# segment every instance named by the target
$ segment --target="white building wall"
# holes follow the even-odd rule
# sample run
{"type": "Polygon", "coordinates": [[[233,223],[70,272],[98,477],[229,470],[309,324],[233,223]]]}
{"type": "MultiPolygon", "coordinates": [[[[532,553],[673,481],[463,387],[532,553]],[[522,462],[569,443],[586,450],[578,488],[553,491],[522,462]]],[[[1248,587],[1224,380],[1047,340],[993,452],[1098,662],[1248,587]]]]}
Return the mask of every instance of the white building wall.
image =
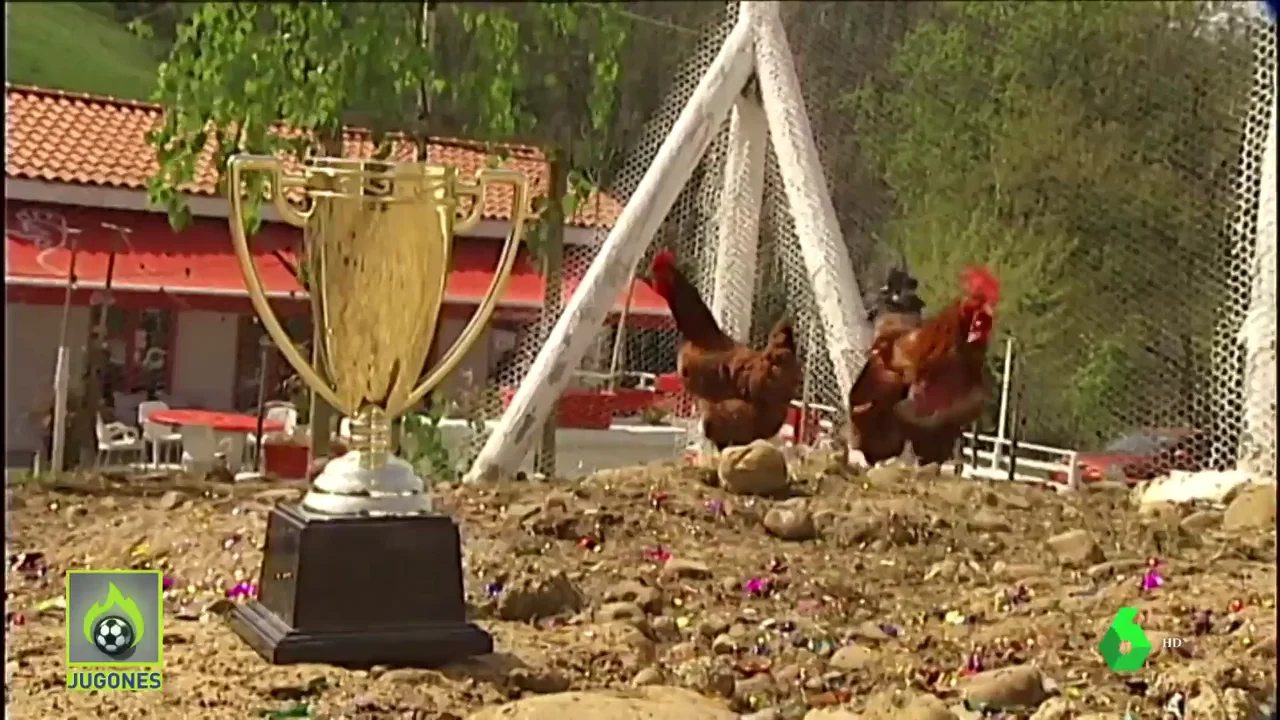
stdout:
{"type": "Polygon", "coordinates": [[[194,407],[217,410],[233,410],[238,315],[206,311],[187,310],[177,313],[177,330],[170,404],[175,407],[194,407]]]}
{"type": "MultiPolygon", "coordinates": [[[[5,375],[6,449],[10,452],[32,452],[38,448],[40,440],[39,415],[52,402],[54,373],[62,314],[61,305],[40,305],[11,303],[7,305],[5,375]]],[[[83,350],[89,328],[89,309],[85,307],[72,307],[69,314],[68,335],[71,358],[70,377],[73,388],[78,385],[82,368],[83,350]]]]}
{"type": "MultiPolygon", "coordinates": [[[[470,371],[472,386],[479,387],[484,385],[489,369],[489,363],[497,357],[491,351],[491,338],[493,331],[491,327],[486,327],[464,358],[458,368],[445,379],[435,394],[439,397],[452,397],[458,392],[466,388],[466,373],[470,371]]],[[[437,355],[428,361],[433,368],[446,351],[456,342],[466,324],[467,320],[452,318],[443,318],[438,329],[437,355]]]]}

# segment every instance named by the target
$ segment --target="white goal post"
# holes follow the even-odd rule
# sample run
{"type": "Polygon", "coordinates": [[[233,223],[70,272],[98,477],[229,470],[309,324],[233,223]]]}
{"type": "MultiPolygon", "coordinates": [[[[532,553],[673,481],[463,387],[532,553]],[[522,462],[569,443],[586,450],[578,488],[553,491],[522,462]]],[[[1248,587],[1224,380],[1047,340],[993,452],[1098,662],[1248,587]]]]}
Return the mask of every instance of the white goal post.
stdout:
{"type": "Polygon", "coordinates": [[[846,397],[871,336],[863,301],[822,170],[777,0],[740,2],[738,21],[686,104],[536,357],[495,429],[484,443],[465,480],[494,480],[514,473],[603,324],[608,312],[710,144],[733,112],[723,213],[732,213],[734,222],[722,226],[717,246],[713,296],[708,304],[733,336],[745,339],[752,311],[728,300],[754,284],[759,227],[759,200],[763,186],[763,121],[776,154],[791,215],[841,394],[846,397]],[[754,72],[762,96],[760,106],[741,93],[754,72]]]}

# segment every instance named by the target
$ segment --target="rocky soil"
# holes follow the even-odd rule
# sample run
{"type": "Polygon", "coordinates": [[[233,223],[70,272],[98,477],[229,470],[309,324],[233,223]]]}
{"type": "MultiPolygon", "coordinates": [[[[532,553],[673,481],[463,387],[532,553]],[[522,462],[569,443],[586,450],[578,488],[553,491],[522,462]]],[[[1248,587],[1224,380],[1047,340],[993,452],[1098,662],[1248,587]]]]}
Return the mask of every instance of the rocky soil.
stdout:
{"type": "Polygon", "coordinates": [[[1040,487],[953,479],[932,469],[879,468],[861,475],[814,457],[787,470],[774,450],[759,447],[728,452],[719,473],[682,466],[605,472],[579,482],[527,483],[440,488],[440,503],[462,526],[469,600],[476,620],[494,635],[498,653],[434,670],[385,667],[268,666],[224,625],[228,591],[252,592],[269,506],[301,496],[300,486],[226,484],[182,478],[71,477],[8,487],[6,709],[16,717],[386,718],[571,720],[661,718],[665,720],[915,718],[1204,718],[1240,720],[1274,716],[1276,634],[1275,486],[1252,487],[1231,497],[1227,507],[1138,507],[1127,489],[1102,489],[1066,496],[1040,487]],[[172,582],[165,608],[165,689],[157,693],[71,693],[64,688],[64,572],[70,568],[162,567],[172,582]],[[1143,670],[1125,676],[1110,672],[1095,649],[1116,611],[1132,605],[1157,649],[1143,670]]]}

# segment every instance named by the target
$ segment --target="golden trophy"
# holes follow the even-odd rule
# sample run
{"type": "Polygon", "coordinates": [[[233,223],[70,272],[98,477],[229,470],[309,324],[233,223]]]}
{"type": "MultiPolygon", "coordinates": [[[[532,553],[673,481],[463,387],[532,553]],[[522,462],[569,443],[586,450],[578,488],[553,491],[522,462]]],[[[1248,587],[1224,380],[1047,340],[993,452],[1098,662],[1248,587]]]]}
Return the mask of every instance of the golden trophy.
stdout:
{"type": "Polygon", "coordinates": [[[229,618],[234,630],[269,661],[431,666],[492,650],[490,636],[466,621],[458,529],[449,518],[432,513],[431,497],[409,463],[391,453],[391,421],[414,407],[456,367],[487,325],[512,271],[529,210],[528,181],[522,172],[484,169],[472,180],[461,178],[455,168],[424,163],[312,158],[295,172],[273,157],[237,155],[229,161],[230,228],[251,301],[269,335],[300,377],[323,399],[352,419],[350,452],[328,463],[299,505],[278,504],[269,516],[259,598],[236,607],[229,618]],[[266,298],[244,229],[243,176],[250,171],[269,175],[271,200],[284,220],[303,229],[305,253],[300,262],[309,280],[314,321],[322,336],[318,367],[313,366],[289,336],[266,298]],[[500,184],[514,189],[512,227],[486,295],[457,341],[422,378],[443,305],[453,238],[479,222],[487,193],[500,184]]]}

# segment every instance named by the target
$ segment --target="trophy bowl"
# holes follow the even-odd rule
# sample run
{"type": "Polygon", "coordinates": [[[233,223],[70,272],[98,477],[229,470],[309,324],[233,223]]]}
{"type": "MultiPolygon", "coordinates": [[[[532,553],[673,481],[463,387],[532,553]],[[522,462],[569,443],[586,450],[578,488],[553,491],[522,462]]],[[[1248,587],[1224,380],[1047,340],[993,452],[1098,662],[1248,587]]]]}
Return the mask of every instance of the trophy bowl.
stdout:
{"type": "Polygon", "coordinates": [[[392,453],[392,420],[412,409],[457,366],[485,328],[510,277],[528,217],[528,181],[523,173],[489,168],[466,180],[454,168],[426,163],[312,157],[295,171],[273,157],[236,155],[229,162],[230,229],[251,302],[269,336],[302,380],[320,397],[353,420],[348,453],[327,463],[299,505],[278,504],[269,515],[259,598],[236,607],[228,617],[234,630],[269,661],[432,666],[492,650],[492,638],[466,620],[459,532],[451,519],[432,513],[430,494],[410,464],[392,453]],[[245,230],[243,179],[248,172],[267,173],[270,199],[284,220],[304,230],[304,252],[299,264],[306,278],[318,340],[314,366],[290,338],[266,297],[245,230]],[[487,193],[497,185],[510,185],[514,192],[512,225],[487,293],[457,340],[428,372],[424,372],[443,306],[454,236],[478,224],[487,193]]]}

